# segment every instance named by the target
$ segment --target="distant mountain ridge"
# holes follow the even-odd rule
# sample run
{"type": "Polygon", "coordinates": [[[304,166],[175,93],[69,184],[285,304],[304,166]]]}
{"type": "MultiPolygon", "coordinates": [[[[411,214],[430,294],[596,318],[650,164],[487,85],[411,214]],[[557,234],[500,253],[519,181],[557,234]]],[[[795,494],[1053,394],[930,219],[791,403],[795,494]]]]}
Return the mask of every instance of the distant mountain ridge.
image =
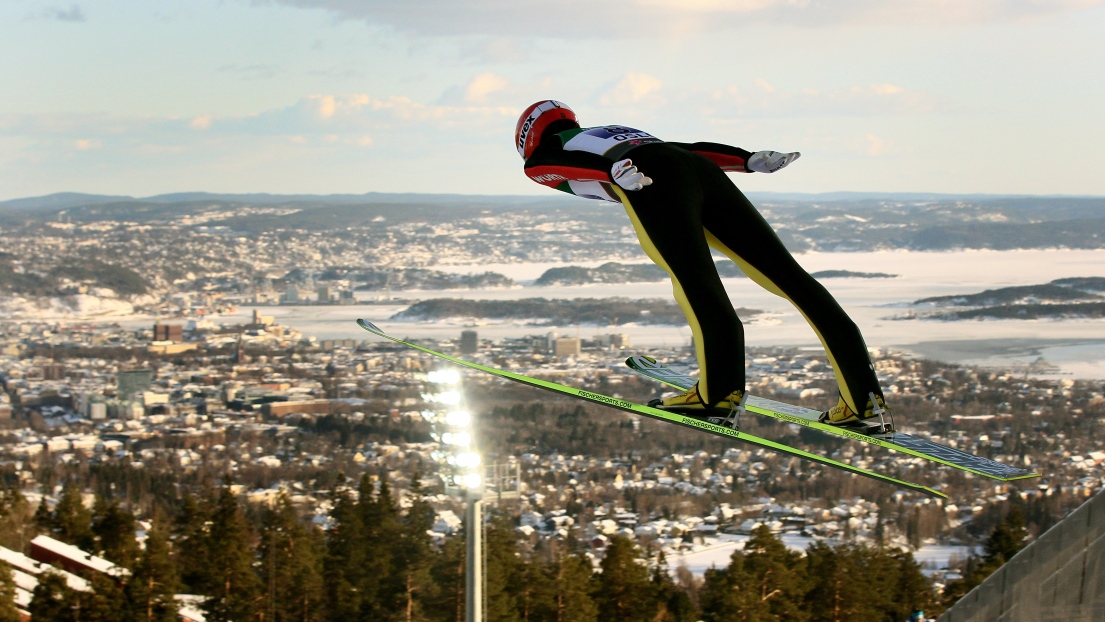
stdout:
{"type": "MultiPolygon", "coordinates": [[[[386,226],[424,224],[426,235],[436,229],[466,231],[469,238],[457,241],[499,248],[497,233],[520,223],[544,222],[532,235],[543,245],[569,243],[576,232],[586,229],[591,238],[613,246],[635,240],[623,210],[612,204],[583,200],[556,191],[541,195],[465,195],[390,193],[314,195],[236,194],[187,192],[141,197],[65,193],[0,202],[0,227],[31,232],[37,227],[108,222],[257,234],[271,232],[376,230],[386,226]]],[[[860,193],[839,192],[822,194],[754,193],[750,196],[790,251],[855,252],[892,249],[947,251],[966,249],[1006,250],[1052,248],[1105,249],[1105,197],[1002,195],[948,195],[917,193],[860,193]]]]}
{"type": "Polygon", "coordinates": [[[19,198],[0,202],[0,206],[21,210],[60,209],[122,203],[152,203],[163,204],[205,202],[222,202],[245,203],[256,205],[280,205],[296,203],[312,203],[330,205],[349,205],[379,203],[472,203],[489,201],[536,202],[546,200],[548,196],[532,195],[478,195],[368,192],[363,194],[331,194],[327,195],[251,193],[241,194],[228,193],[186,192],[164,194],[147,197],[137,197],[122,195],[105,195],[62,192],[36,197],[19,198]]]}
{"type": "MultiPolygon", "coordinates": [[[[0,201],[0,206],[21,210],[56,209],[115,203],[183,203],[201,201],[222,201],[260,205],[277,205],[290,203],[353,204],[378,203],[444,203],[489,201],[532,202],[542,201],[550,197],[569,199],[555,195],[483,195],[369,192],[361,194],[284,194],[262,193],[217,193],[193,191],[161,194],[147,197],[136,197],[128,195],[107,195],[73,192],[62,192],[33,197],[24,197],[0,201]]],[[[822,193],[752,192],[747,195],[755,201],[839,202],[844,201],[907,201],[911,202],[967,200],[972,201],[989,201],[1003,199],[1096,199],[1105,198],[1087,195],[1043,195],[955,194],[906,192],[898,193],[837,191],[822,193]]]]}

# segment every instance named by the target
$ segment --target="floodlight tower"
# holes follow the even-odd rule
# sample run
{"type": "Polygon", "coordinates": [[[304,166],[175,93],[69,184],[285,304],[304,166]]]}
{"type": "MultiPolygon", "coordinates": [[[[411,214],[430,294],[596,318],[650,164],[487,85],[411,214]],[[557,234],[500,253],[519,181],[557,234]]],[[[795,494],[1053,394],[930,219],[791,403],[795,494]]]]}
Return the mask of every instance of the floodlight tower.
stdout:
{"type": "Polygon", "coordinates": [[[481,472],[482,459],[474,445],[471,414],[461,408],[463,400],[459,390],[460,374],[453,369],[429,372],[427,379],[433,384],[444,385],[449,389],[427,397],[440,406],[435,411],[424,413],[434,429],[433,436],[440,441],[444,450],[440,455],[446,465],[446,482],[462,492],[466,503],[465,520],[466,541],[465,622],[483,622],[483,574],[482,507],[484,484],[481,472]]]}

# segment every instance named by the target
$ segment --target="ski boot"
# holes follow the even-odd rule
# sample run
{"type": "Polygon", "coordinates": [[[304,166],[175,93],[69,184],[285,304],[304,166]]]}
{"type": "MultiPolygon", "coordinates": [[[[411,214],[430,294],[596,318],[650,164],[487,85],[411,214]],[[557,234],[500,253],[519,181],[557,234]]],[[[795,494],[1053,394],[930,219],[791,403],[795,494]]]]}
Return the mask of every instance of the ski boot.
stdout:
{"type": "Polygon", "coordinates": [[[890,407],[886,405],[883,397],[871,392],[862,417],[853,411],[845,401],[842,396],[838,394],[838,404],[822,414],[820,421],[831,425],[853,429],[869,434],[880,434],[893,432],[893,425],[886,423],[885,418],[892,416],[890,407]]]}
{"type": "Polygon", "coordinates": [[[647,405],[666,410],[691,415],[717,414],[709,412],[713,410],[731,411],[739,406],[743,397],[743,391],[739,390],[735,391],[711,407],[707,406],[702,400],[698,392],[698,387],[697,383],[689,389],[677,395],[662,399],[651,400],[647,405]]]}

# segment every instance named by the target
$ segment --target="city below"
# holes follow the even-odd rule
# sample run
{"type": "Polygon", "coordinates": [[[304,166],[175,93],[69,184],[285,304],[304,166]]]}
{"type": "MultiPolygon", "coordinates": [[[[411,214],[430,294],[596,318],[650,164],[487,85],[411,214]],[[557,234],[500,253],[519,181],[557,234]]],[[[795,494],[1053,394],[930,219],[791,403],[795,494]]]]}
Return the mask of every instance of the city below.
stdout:
{"type": "MultiPolygon", "coordinates": [[[[1105,398],[1097,382],[1033,380],[1018,374],[978,371],[876,352],[876,364],[902,430],[1044,474],[1041,479],[999,484],[864,444],[818,438],[796,427],[767,420],[750,422],[749,430],[856,465],[933,486],[950,497],[943,502],[747,446],[471,374],[460,385],[484,459],[486,498],[515,521],[515,538],[530,548],[547,541],[572,542],[597,568],[612,537],[622,537],[664,556],[673,576],[692,583],[710,567],[726,567],[730,553],[743,547],[757,528],[765,527],[788,547],[802,552],[812,543],[878,543],[910,551],[936,590],[963,577],[964,565],[1012,504],[1023,508],[1031,529],[1043,529],[1102,486],[1105,455],[1094,443],[1105,421],[1105,398]]],[[[257,311],[251,324],[209,329],[169,322],[134,331],[106,324],[8,323],[0,326],[0,418],[5,426],[2,471],[36,515],[58,506],[67,481],[111,472],[118,501],[133,509],[167,507],[225,481],[249,508],[289,503],[307,524],[326,531],[335,525],[336,494],[355,494],[361,477],[388,482],[400,508],[410,506],[413,489],[434,513],[429,534],[437,547],[460,533],[463,502],[441,457],[443,442],[432,433],[429,374],[442,366],[426,355],[369,339],[317,341],[274,323],[257,311]],[[174,499],[160,499],[136,481],[171,483],[174,499]]],[[[489,343],[471,329],[433,346],[479,362],[641,402],[663,390],[619,364],[633,346],[622,333],[584,339],[546,334],[489,343]]],[[[764,349],[749,354],[749,390],[758,395],[822,408],[832,396],[833,375],[820,351],[764,349]]],[[[648,350],[648,355],[677,364],[693,363],[691,349],[648,350]]],[[[29,607],[34,585],[17,585],[17,603],[29,607]]],[[[16,532],[7,532],[7,555],[20,555],[16,532]]],[[[143,510],[138,529],[149,529],[150,514],[143,510]]]]}
{"type": "MultiPolygon", "coordinates": [[[[869,344],[942,343],[970,358],[1007,339],[1028,354],[1013,363],[962,364],[920,357],[912,347],[870,350],[899,430],[1042,475],[1012,482],[993,481],[880,447],[749,414],[740,430],[941,492],[944,501],[795,457],[467,371],[360,331],[356,316],[450,356],[642,404],[667,390],[624,366],[627,356],[645,354],[696,375],[693,343],[663,275],[645,261],[623,214],[528,198],[386,197],[363,204],[322,198],[248,200],[213,196],[138,200],[62,195],[0,205],[0,557],[11,569],[12,582],[0,581],[0,614],[53,620],[76,610],[94,620],[238,620],[461,619],[466,609],[467,545],[481,541],[485,610],[497,620],[721,620],[736,607],[758,619],[823,609],[852,584],[874,586],[850,598],[858,621],[942,612],[1105,485],[1105,395],[1098,375],[1068,373],[1039,355],[1040,346],[1098,347],[1105,337],[1100,319],[1105,279],[1094,275],[1104,237],[1093,234],[1103,201],[1054,199],[767,201],[764,211],[862,326],[869,344]],[[1055,249],[1076,221],[1078,243],[1055,249]],[[1056,220],[1051,228],[1033,228],[1040,213],[1056,220]]],[[[750,394],[824,411],[837,400],[834,373],[801,316],[724,262],[717,264],[751,336],[745,363],[750,394]]]]}

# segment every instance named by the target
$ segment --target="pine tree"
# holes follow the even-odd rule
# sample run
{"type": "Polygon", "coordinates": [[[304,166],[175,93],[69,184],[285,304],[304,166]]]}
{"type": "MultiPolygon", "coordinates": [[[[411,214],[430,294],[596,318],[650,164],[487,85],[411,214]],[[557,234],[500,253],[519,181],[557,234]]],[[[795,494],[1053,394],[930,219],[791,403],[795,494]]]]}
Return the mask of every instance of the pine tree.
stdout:
{"type": "Polygon", "coordinates": [[[236,498],[228,486],[223,486],[213,511],[207,549],[210,572],[210,583],[205,594],[209,597],[204,605],[208,620],[215,622],[243,621],[251,619],[260,612],[261,585],[252,565],[253,553],[249,545],[250,535],[236,498]]]}
{"type": "Polygon", "coordinates": [[[117,500],[109,500],[103,497],[97,497],[92,514],[91,528],[99,543],[98,549],[103,557],[124,567],[132,568],[138,555],[138,545],[135,537],[136,523],[134,516],[129,512],[122,509],[117,500]]]}
{"type": "Polygon", "coordinates": [[[805,616],[801,606],[805,588],[805,571],[801,554],[788,550],[779,539],[775,537],[767,526],[761,525],[752,531],[752,536],[744,547],[745,568],[749,575],[761,601],[767,604],[772,616],[780,620],[804,620],[805,616]]]}
{"type": "Polygon", "coordinates": [[[366,619],[381,619],[395,611],[404,589],[396,559],[396,545],[400,540],[401,531],[398,507],[392,497],[386,473],[382,473],[378,491],[366,474],[360,482],[357,508],[361,523],[361,541],[359,545],[362,549],[364,568],[356,585],[361,595],[361,616],[366,619]]]}
{"type": "Polygon", "coordinates": [[[922,573],[921,567],[916,561],[912,553],[905,551],[894,551],[889,554],[897,566],[897,585],[889,590],[894,595],[887,610],[887,616],[896,619],[904,619],[914,612],[919,611],[926,611],[932,609],[936,602],[932,581],[922,573]]]}
{"type": "Polygon", "coordinates": [[[872,581],[882,578],[867,568],[857,567],[855,555],[849,545],[842,545],[834,548],[820,541],[809,544],[806,553],[806,567],[810,585],[805,595],[805,609],[809,614],[809,622],[838,622],[846,620],[862,619],[859,614],[866,604],[864,600],[869,592],[875,587],[872,581]]]}
{"type": "Polygon", "coordinates": [[[0,561],[0,622],[20,622],[20,616],[15,603],[15,583],[10,569],[6,563],[0,561]]]}
{"type": "Polygon", "coordinates": [[[322,586],[321,552],[315,547],[319,544],[299,521],[288,495],[281,493],[275,507],[265,513],[259,548],[261,581],[264,586],[264,620],[273,622],[312,621],[322,619],[319,615],[322,586]]]}
{"type": "Polygon", "coordinates": [[[323,573],[325,581],[325,610],[329,621],[336,622],[357,619],[362,606],[361,577],[365,567],[363,529],[357,505],[346,492],[335,491],[333,497],[335,501],[331,516],[333,522],[326,535],[327,550],[323,565],[323,573]]]}
{"type": "Polygon", "coordinates": [[[435,555],[430,570],[430,575],[433,585],[437,587],[426,601],[426,610],[429,617],[438,620],[459,622],[463,617],[465,598],[465,543],[462,538],[454,537],[445,541],[439,554],[435,555]]]}
{"type": "Polygon", "coordinates": [[[45,495],[41,499],[32,517],[33,530],[52,535],[54,534],[54,517],[53,512],[50,508],[45,495]]]}
{"type": "Polygon", "coordinates": [[[178,606],[173,597],[179,586],[176,569],[170,557],[169,545],[158,521],[155,521],[147,536],[145,549],[138,560],[133,575],[127,584],[127,594],[131,618],[137,622],[176,622],[178,606]]]}
{"type": "Polygon", "coordinates": [[[656,562],[651,574],[650,581],[659,610],[653,620],[660,622],[693,622],[699,619],[698,613],[687,593],[674,584],[663,550],[657,552],[656,562]]]}
{"type": "Polygon", "coordinates": [[[596,598],[599,609],[600,619],[615,622],[633,622],[653,619],[656,611],[647,568],[638,562],[638,552],[635,544],[623,536],[616,535],[611,538],[600,566],[602,570],[598,583],[596,598]]]}
{"type": "Polygon", "coordinates": [[[731,555],[730,564],[724,569],[710,569],[705,572],[703,588],[700,593],[700,604],[703,622],[765,622],[773,619],[770,613],[768,603],[761,599],[751,577],[745,567],[745,555],[740,551],[736,551],[731,555]]]}
{"type": "Polygon", "coordinates": [[[1024,545],[1027,535],[1024,525],[1024,516],[1019,506],[1013,506],[1006,516],[994,529],[984,544],[984,555],[982,559],[968,558],[966,571],[962,579],[950,583],[944,588],[943,605],[950,606],[980,584],[991,574],[1016,554],[1024,545]]]}
{"type": "Polygon", "coordinates": [[[984,559],[987,565],[992,565],[995,570],[1014,556],[1024,545],[1027,535],[1023,512],[1019,506],[1013,506],[1001,523],[999,523],[984,544],[984,559]]]}
{"type": "MultiPolygon", "coordinates": [[[[484,542],[486,559],[485,574],[485,594],[486,602],[485,615],[487,622],[513,622],[518,620],[518,601],[516,591],[519,586],[515,580],[520,570],[520,562],[517,556],[517,544],[512,525],[507,517],[497,516],[487,530],[484,542]]],[[[480,529],[480,525],[465,525],[466,532],[470,528],[480,529]]]]}
{"type": "Polygon", "coordinates": [[[208,561],[208,521],[210,513],[207,507],[190,494],[185,494],[182,500],[181,508],[174,521],[172,539],[172,561],[183,590],[191,594],[205,594],[211,587],[213,582],[208,561]]]}
{"type": "Polygon", "coordinates": [[[21,552],[33,537],[35,530],[32,511],[29,503],[18,488],[14,486],[0,490],[0,545],[21,552]]]}
{"type": "Polygon", "coordinates": [[[91,513],[83,504],[81,493],[76,484],[72,483],[66,485],[54,511],[51,513],[49,526],[52,536],[59,540],[87,551],[95,550],[95,538],[91,524],[91,513]]]}
{"type": "Polygon", "coordinates": [[[903,620],[913,611],[926,609],[932,602],[932,584],[922,573],[910,553],[855,544],[844,544],[833,547],[818,542],[810,545],[806,552],[806,568],[809,584],[805,597],[805,609],[811,622],[835,622],[851,620],[903,620]]]}
{"type": "Polygon", "coordinates": [[[76,622],[80,621],[81,600],[78,593],[69,588],[64,577],[54,572],[46,572],[38,575],[38,583],[34,590],[28,610],[33,620],[48,620],[52,622],[76,622]]]}
{"type": "Polygon", "coordinates": [[[572,553],[559,556],[555,562],[556,570],[555,583],[556,587],[555,602],[556,616],[552,619],[558,622],[596,622],[598,618],[598,607],[591,595],[594,585],[594,573],[590,560],[579,554],[572,553]]]}
{"type": "Polygon", "coordinates": [[[522,622],[543,622],[547,620],[555,620],[555,588],[554,565],[544,562],[537,554],[520,557],[517,579],[516,600],[518,608],[518,619],[522,622]]]}
{"type": "Polygon", "coordinates": [[[433,525],[434,512],[431,506],[423,500],[423,492],[420,481],[421,475],[416,471],[412,477],[411,485],[408,492],[411,499],[411,504],[406,513],[399,521],[398,538],[395,554],[396,570],[394,578],[399,584],[396,591],[397,599],[395,611],[400,614],[396,617],[407,622],[424,618],[424,602],[432,597],[431,590],[433,586],[430,570],[433,553],[430,539],[427,533],[433,525]]]}
{"type": "Polygon", "coordinates": [[[91,594],[83,595],[80,616],[81,622],[129,622],[128,605],[125,593],[120,585],[114,578],[102,573],[95,572],[90,574],[90,580],[93,590],[91,594]]]}

